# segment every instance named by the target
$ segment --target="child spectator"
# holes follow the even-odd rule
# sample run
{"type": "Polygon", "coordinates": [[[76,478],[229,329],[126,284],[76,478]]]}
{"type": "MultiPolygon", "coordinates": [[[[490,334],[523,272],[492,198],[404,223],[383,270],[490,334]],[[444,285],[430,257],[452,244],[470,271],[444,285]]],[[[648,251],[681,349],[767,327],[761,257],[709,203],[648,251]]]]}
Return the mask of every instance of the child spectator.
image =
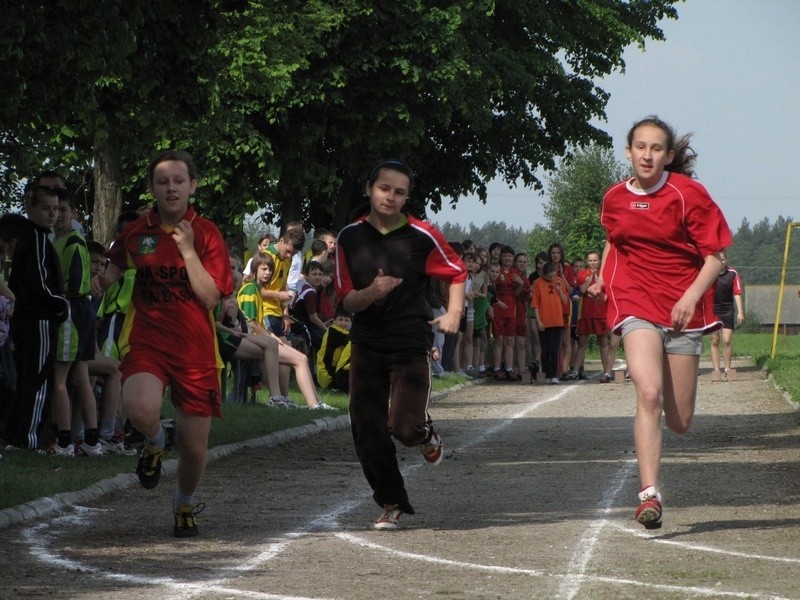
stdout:
{"type": "MultiPolygon", "coordinates": [[[[112,283],[102,296],[99,309],[96,314],[99,321],[99,345],[101,354],[116,360],[121,358],[118,342],[130,303],[136,274],[136,268],[127,268],[121,279],[112,283]]],[[[128,224],[137,220],[141,216],[135,211],[126,211],[121,214],[117,221],[117,236],[128,224]]]]}
{"type": "MultiPolygon", "coordinates": [[[[277,347],[278,365],[294,368],[298,386],[309,408],[314,409],[327,409],[331,407],[319,401],[314,386],[307,356],[279,339],[276,335],[265,328],[261,292],[269,283],[273,276],[273,259],[270,253],[261,253],[254,257],[252,267],[256,281],[245,283],[237,294],[238,305],[254,335],[244,335],[244,331],[239,332],[228,326],[228,333],[245,338],[241,342],[232,337],[225,342],[232,347],[234,358],[255,358],[261,360],[263,353],[272,351],[271,345],[277,347]],[[253,344],[261,349],[261,354],[255,355],[253,344]]],[[[275,395],[273,387],[269,383],[271,396],[270,405],[297,408],[289,398],[288,379],[279,376],[278,390],[279,394],[275,395]]],[[[224,320],[219,322],[225,327],[224,320]]]]}
{"type": "MultiPolygon", "coordinates": [[[[318,351],[321,345],[323,336],[327,327],[318,316],[318,293],[322,290],[323,274],[323,267],[319,262],[312,260],[305,265],[304,272],[304,278],[300,283],[295,296],[290,307],[290,313],[296,321],[292,326],[292,332],[305,337],[312,352],[318,351]]],[[[323,251],[327,254],[327,245],[323,251]]]]}
{"type": "Polygon", "coordinates": [[[63,288],[57,255],[49,238],[58,210],[58,191],[39,186],[27,191],[25,201],[28,218],[15,214],[8,214],[0,218],[0,239],[6,256],[11,258],[11,271],[7,285],[16,298],[10,322],[11,338],[15,348],[17,387],[16,397],[10,408],[7,424],[7,440],[10,446],[35,450],[47,447],[42,437],[43,419],[50,407],[55,343],[58,325],[69,317],[69,305],[62,293],[63,288]]]}
{"type": "Polygon", "coordinates": [[[563,329],[563,308],[569,301],[566,286],[562,277],[557,275],[558,265],[553,262],[548,262],[544,267],[542,276],[534,282],[533,289],[532,303],[542,346],[542,368],[548,381],[552,384],[559,384],[558,371],[560,367],[558,363],[558,357],[563,329]]]}
{"type": "MultiPolygon", "coordinates": [[[[267,248],[271,245],[276,238],[270,233],[265,233],[258,241],[256,255],[259,253],[266,252],[267,248]]],[[[253,278],[252,261],[254,256],[249,258],[242,273],[244,281],[249,281],[253,278]]]]}
{"type": "Polygon", "coordinates": [[[473,311],[473,364],[477,375],[481,377],[486,376],[486,364],[487,332],[488,326],[487,315],[489,308],[489,300],[488,293],[489,277],[487,272],[483,267],[482,261],[479,257],[472,279],[473,311]]]}
{"type": "Polygon", "coordinates": [[[54,369],[53,416],[58,429],[56,443],[53,447],[54,454],[61,456],[98,456],[104,452],[99,437],[96,402],[89,378],[88,361],[94,359],[96,346],[95,315],[90,294],[91,267],[86,240],[79,232],[73,229],[74,203],[70,194],[66,192],[59,196],[58,215],[54,227],[55,237],[54,246],[59,257],[64,291],[70,305],[70,317],[59,326],[54,369]],[[85,439],[73,439],[71,428],[79,435],[85,426],[85,439]],[[73,412],[67,386],[68,377],[72,387],[74,408],[73,412]],[[76,414],[78,427],[70,427],[72,413],[76,414]]]}
{"type": "Polygon", "coordinates": [[[465,252],[462,258],[468,272],[468,276],[465,291],[465,306],[464,329],[460,341],[463,373],[471,377],[477,376],[478,372],[474,365],[474,301],[473,278],[479,267],[479,261],[474,252],[465,252]]]}
{"type": "Polygon", "coordinates": [[[527,313],[531,300],[531,285],[527,276],[528,262],[528,257],[526,253],[517,253],[514,257],[514,266],[517,272],[513,275],[515,299],[515,332],[514,351],[517,367],[514,373],[514,379],[521,380],[521,376],[527,367],[528,324],[527,313]]]}
{"type": "Polygon", "coordinates": [[[318,294],[318,300],[317,313],[321,321],[327,325],[333,322],[337,305],[335,293],[334,281],[335,261],[328,259],[322,263],[323,275],[322,289],[318,294]]]}
{"type": "Polygon", "coordinates": [[[349,344],[349,334],[352,323],[352,315],[340,306],[336,311],[336,315],[333,324],[328,328],[323,336],[320,349],[317,355],[317,380],[323,389],[335,389],[349,394],[349,357],[350,353],[349,344]]]}
{"type": "Polygon", "coordinates": [[[591,335],[596,336],[600,353],[603,372],[601,377],[607,377],[610,382],[613,364],[608,337],[609,329],[606,318],[606,299],[593,298],[587,294],[588,288],[596,282],[599,275],[600,265],[600,254],[596,252],[589,252],[586,261],[587,267],[577,272],[577,281],[580,292],[583,296],[577,328],[579,339],[575,362],[577,369],[578,379],[587,379],[584,370],[584,362],[586,349],[591,335]]]}
{"type": "MultiPolygon", "coordinates": [[[[103,355],[95,343],[95,354],[93,359],[88,361],[88,368],[90,379],[90,386],[95,389],[95,382],[98,378],[102,381],[98,412],[99,440],[105,454],[134,454],[135,450],[126,448],[124,437],[121,433],[123,419],[120,411],[121,407],[121,374],[119,370],[120,360],[103,355]]],[[[87,245],[89,252],[92,277],[105,273],[107,260],[104,254],[106,249],[100,243],[88,240],[87,245]]],[[[92,305],[99,304],[100,299],[92,296],[92,305]]]]}
{"type": "Polygon", "coordinates": [[[500,272],[494,283],[498,301],[494,309],[493,327],[495,342],[494,371],[494,378],[498,381],[516,381],[522,378],[517,373],[512,373],[514,361],[514,349],[516,326],[516,299],[515,288],[520,288],[519,273],[513,266],[514,254],[513,249],[507,246],[503,246],[500,251],[500,272]]]}

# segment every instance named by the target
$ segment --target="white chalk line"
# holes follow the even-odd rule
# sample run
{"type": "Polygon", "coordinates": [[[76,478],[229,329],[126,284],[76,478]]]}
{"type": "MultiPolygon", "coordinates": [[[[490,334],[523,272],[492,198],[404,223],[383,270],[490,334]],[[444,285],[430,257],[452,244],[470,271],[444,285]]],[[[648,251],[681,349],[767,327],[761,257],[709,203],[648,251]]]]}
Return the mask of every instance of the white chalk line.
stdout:
{"type": "MultiPolygon", "coordinates": [[[[143,577],[137,575],[116,573],[60,556],[47,548],[47,542],[56,536],[52,524],[68,524],[85,523],[93,509],[75,506],[73,514],[59,516],[46,522],[26,529],[23,535],[31,549],[31,554],[45,564],[73,571],[88,572],[100,577],[129,584],[166,587],[181,592],[180,598],[191,597],[208,590],[220,582],[256,569],[284,551],[292,541],[313,531],[326,530],[334,531],[340,529],[338,519],[354,510],[371,496],[366,492],[359,497],[313,519],[298,530],[280,536],[280,540],[265,545],[251,558],[232,568],[226,569],[217,578],[199,583],[191,583],[170,578],[143,577]]],[[[556,401],[568,393],[574,386],[564,387],[558,394],[530,404],[523,410],[482,433],[459,448],[463,450],[480,443],[541,406],[556,401]]],[[[403,468],[404,477],[420,467],[423,463],[416,463],[403,468]]],[[[288,596],[266,594],[252,597],[290,599],[288,596]]],[[[241,595],[251,596],[251,592],[242,591],[241,595]]],[[[236,590],[226,590],[226,593],[236,594],[236,590]]]]}
{"type": "MultiPolygon", "coordinates": [[[[689,549],[753,559],[796,563],[799,559],[757,555],[705,546],[655,538],[650,534],[614,523],[607,519],[600,519],[581,540],[589,546],[585,548],[578,544],[567,574],[545,573],[538,570],[471,563],[406,552],[368,541],[355,535],[336,532],[340,527],[338,519],[354,510],[370,497],[368,492],[359,497],[313,519],[296,531],[283,534],[278,541],[263,545],[258,553],[235,567],[225,569],[218,578],[197,583],[177,580],[173,578],[156,578],[110,572],[59,556],[47,550],[42,541],[54,536],[42,535],[53,530],[44,523],[30,528],[24,533],[34,555],[43,562],[69,570],[87,572],[104,578],[131,584],[171,588],[179,594],[168,598],[188,598],[211,591],[237,596],[270,600],[321,600],[321,596],[311,598],[242,590],[220,585],[231,578],[256,569],[283,552],[293,541],[314,531],[326,530],[333,531],[335,537],[351,543],[410,559],[483,571],[565,579],[565,597],[572,598],[579,588],[575,582],[594,582],[626,585],[673,592],[683,592],[701,596],[713,596],[739,598],[769,598],[773,600],[792,600],[787,598],[740,592],[728,592],[715,588],[659,584],[626,579],[584,574],[602,529],[609,524],[618,529],[636,536],[689,549]]],[[[542,406],[560,400],[576,386],[572,385],[563,388],[555,395],[527,405],[524,409],[463,444],[455,450],[464,450],[479,444],[542,406]]],[[[616,497],[630,474],[635,461],[627,461],[604,494],[601,514],[609,514],[616,497]]],[[[74,507],[78,514],[54,518],[52,522],[77,522],[94,510],[81,507],[74,507]]],[[[403,470],[404,477],[424,465],[420,463],[407,466],[403,470]]]]}

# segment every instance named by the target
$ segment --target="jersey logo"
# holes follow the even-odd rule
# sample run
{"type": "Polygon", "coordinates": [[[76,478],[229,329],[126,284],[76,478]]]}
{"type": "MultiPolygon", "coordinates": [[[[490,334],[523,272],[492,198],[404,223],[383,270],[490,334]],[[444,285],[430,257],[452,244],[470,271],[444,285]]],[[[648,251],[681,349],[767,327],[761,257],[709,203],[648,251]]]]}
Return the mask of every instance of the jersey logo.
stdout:
{"type": "Polygon", "coordinates": [[[156,238],[150,235],[146,235],[140,237],[138,241],[138,253],[141,255],[146,255],[154,253],[156,249],[156,238]]]}
{"type": "Polygon", "coordinates": [[[630,204],[630,209],[635,210],[649,210],[650,205],[649,202],[632,201],[630,204]]]}

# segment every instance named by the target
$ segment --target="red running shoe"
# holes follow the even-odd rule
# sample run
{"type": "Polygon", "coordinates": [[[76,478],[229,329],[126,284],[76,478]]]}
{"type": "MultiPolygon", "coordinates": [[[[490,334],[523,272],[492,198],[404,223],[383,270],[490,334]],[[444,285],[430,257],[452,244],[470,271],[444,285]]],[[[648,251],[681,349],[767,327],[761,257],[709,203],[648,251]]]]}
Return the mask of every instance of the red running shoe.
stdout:
{"type": "Polygon", "coordinates": [[[659,529],[662,525],[663,508],[662,506],[660,493],[656,490],[655,486],[648,486],[639,493],[640,504],[635,513],[635,519],[647,529],[659,529]]]}

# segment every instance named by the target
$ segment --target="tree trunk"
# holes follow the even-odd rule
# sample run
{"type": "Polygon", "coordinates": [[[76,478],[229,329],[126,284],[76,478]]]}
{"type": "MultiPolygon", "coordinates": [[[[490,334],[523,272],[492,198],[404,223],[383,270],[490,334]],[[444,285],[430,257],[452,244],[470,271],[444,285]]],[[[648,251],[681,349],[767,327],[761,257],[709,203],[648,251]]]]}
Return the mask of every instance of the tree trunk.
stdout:
{"type": "Polygon", "coordinates": [[[116,237],[117,221],[120,215],[122,199],[121,186],[121,171],[119,145],[111,133],[108,137],[96,144],[93,155],[94,161],[94,178],[95,194],[93,218],[93,239],[107,247],[116,237]]]}

